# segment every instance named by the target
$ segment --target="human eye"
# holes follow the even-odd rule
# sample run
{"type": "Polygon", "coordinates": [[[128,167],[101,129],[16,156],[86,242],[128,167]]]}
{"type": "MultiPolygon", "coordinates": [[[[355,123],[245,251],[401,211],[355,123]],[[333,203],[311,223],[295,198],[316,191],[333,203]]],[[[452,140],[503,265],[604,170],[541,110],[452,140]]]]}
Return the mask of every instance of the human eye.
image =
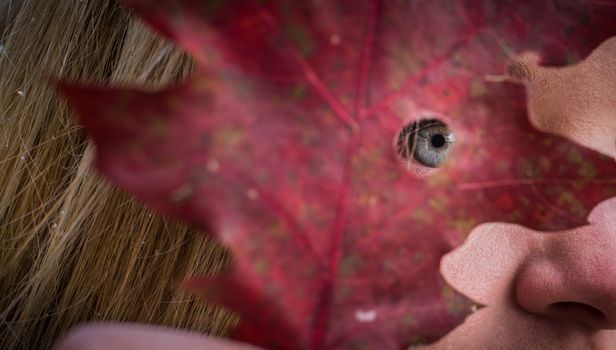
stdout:
{"type": "Polygon", "coordinates": [[[400,162],[409,170],[417,170],[417,165],[433,169],[442,165],[447,158],[455,142],[455,135],[446,124],[436,119],[423,119],[406,125],[399,132],[396,143],[396,151],[400,162]]]}

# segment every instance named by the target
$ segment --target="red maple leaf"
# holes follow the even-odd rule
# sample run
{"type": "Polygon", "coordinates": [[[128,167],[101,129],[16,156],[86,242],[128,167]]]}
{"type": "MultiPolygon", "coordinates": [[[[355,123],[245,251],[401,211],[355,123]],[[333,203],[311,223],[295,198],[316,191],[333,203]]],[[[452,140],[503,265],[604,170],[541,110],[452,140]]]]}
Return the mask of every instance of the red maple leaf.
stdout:
{"type": "Polygon", "coordinates": [[[188,81],[162,91],[63,85],[62,89],[96,143],[99,169],[111,180],[157,210],[195,224],[229,247],[234,257],[230,271],[217,277],[190,282],[207,300],[223,304],[241,314],[240,339],[274,349],[398,349],[412,343],[437,339],[465,318],[469,302],[446,286],[438,273],[439,257],[461,242],[470,229],[485,221],[513,222],[541,230],[563,229],[583,224],[591,207],[616,193],[616,162],[561,138],[533,130],[526,117],[524,88],[512,84],[486,82],[484,75],[502,72],[507,61],[522,50],[536,50],[547,63],[563,63],[580,58],[615,31],[616,25],[608,20],[610,7],[575,1],[260,1],[124,0],[141,18],[196,57],[201,71],[188,81]],[[447,123],[457,138],[446,164],[429,176],[413,177],[399,164],[393,144],[402,128],[417,120],[438,118],[447,123]]]}

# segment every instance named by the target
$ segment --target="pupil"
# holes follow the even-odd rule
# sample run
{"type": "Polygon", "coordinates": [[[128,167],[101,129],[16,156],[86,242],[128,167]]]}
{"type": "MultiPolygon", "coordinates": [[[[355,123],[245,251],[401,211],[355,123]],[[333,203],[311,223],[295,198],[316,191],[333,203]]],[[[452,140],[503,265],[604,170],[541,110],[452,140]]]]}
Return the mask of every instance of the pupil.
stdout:
{"type": "Polygon", "coordinates": [[[431,141],[430,139],[431,145],[435,148],[440,148],[444,146],[446,141],[444,136],[441,134],[437,134],[433,136],[432,135],[431,141]]]}

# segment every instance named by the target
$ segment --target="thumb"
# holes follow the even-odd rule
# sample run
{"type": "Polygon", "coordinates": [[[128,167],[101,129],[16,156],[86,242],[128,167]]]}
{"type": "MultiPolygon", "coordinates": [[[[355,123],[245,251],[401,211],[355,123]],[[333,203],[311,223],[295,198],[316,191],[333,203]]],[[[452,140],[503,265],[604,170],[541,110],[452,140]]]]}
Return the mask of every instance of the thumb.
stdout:
{"type": "Polygon", "coordinates": [[[109,349],[122,350],[175,350],[179,349],[186,350],[259,350],[258,348],[245,344],[208,337],[203,335],[159,327],[134,324],[102,323],[93,323],[78,327],[71,331],[54,346],[52,350],[105,350],[109,349]]]}

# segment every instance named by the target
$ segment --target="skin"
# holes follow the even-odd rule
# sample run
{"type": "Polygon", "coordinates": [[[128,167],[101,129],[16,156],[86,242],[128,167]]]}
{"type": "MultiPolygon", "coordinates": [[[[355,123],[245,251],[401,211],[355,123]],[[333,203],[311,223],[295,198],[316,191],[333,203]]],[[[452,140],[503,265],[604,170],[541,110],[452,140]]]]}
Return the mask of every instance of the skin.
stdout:
{"type": "MultiPolygon", "coordinates": [[[[425,348],[432,350],[457,349],[616,349],[616,220],[616,196],[597,205],[588,217],[588,225],[560,232],[539,232],[517,225],[501,223],[488,223],[476,227],[462,246],[445,256],[441,263],[441,272],[450,285],[484,307],[467,318],[464,323],[438,342],[425,348]]],[[[509,66],[507,80],[527,85],[529,118],[538,129],[566,137],[584,146],[616,158],[616,36],[604,42],[584,60],[574,65],[560,68],[540,67],[537,55],[530,53],[523,54],[509,66]]],[[[166,349],[253,350],[257,348],[242,344],[156,327],[122,324],[90,324],[73,330],[55,346],[55,350],[141,349],[160,350],[166,349]]]]}
{"type": "Polygon", "coordinates": [[[616,157],[616,37],[612,37],[601,44],[585,59],[576,64],[564,67],[539,67],[539,55],[532,53],[521,54],[516,61],[509,65],[506,80],[522,83],[527,87],[529,119],[534,126],[540,130],[562,136],[596,151],[612,157],[616,157]]]}

